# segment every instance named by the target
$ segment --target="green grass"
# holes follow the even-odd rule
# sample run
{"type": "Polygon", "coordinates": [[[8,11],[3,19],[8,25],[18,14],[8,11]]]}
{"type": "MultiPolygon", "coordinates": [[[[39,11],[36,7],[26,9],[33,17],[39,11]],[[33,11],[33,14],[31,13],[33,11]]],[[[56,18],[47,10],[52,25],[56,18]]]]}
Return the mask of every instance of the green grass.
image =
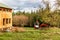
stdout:
{"type": "Polygon", "coordinates": [[[38,29],[36,30],[33,28],[24,28],[29,31],[21,32],[6,32],[0,33],[0,40],[60,40],[60,29],[59,28],[57,29],[51,28],[53,29],[46,29],[48,30],[44,29],[42,30],[38,29]],[[31,30],[31,31],[30,32],[30,30],[31,30]]]}

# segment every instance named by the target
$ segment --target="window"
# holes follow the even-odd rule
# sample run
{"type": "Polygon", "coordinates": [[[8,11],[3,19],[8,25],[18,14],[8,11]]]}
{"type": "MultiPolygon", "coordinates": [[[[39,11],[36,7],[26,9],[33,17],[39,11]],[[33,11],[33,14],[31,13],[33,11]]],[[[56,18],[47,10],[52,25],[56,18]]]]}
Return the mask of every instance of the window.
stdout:
{"type": "Polygon", "coordinates": [[[10,12],[12,12],[11,8],[9,11],[10,12]]]}
{"type": "Polygon", "coordinates": [[[10,10],[6,9],[7,12],[10,10]]]}
{"type": "Polygon", "coordinates": [[[8,24],[8,17],[6,20],[6,24],[8,24]]]}
{"type": "Polygon", "coordinates": [[[3,9],[4,12],[6,9],[3,9]]]}
{"type": "Polygon", "coordinates": [[[3,18],[3,25],[8,24],[12,23],[11,22],[11,18],[3,18]]]}
{"type": "Polygon", "coordinates": [[[2,10],[1,8],[0,11],[2,10]]]}
{"type": "Polygon", "coordinates": [[[5,18],[3,18],[3,25],[5,25],[5,18]]]}
{"type": "Polygon", "coordinates": [[[3,25],[8,24],[12,23],[11,22],[11,18],[3,18],[3,25]]]}

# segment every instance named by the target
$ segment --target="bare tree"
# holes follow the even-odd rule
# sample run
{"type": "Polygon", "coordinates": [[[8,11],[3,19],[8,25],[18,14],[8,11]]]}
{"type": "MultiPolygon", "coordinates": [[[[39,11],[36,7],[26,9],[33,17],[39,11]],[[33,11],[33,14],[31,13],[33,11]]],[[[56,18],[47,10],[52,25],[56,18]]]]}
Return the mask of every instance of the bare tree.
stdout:
{"type": "Polygon", "coordinates": [[[54,4],[56,7],[56,11],[59,10],[60,10],[59,7],[60,9],[60,0],[56,0],[55,4],[54,4]]]}
{"type": "Polygon", "coordinates": [[[60,0],[55,0],[58,2],[56,3],[59,7],[60,5],[60,0]]]}

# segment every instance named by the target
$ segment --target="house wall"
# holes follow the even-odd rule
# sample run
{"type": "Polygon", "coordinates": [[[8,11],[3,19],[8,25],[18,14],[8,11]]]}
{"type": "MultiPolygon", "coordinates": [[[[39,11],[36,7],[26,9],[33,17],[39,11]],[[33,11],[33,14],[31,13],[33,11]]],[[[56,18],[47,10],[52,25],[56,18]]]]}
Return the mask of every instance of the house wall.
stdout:
{"type": "MultiPolygon", "coordinates": [[[[6,8],[2,8],[2,10],[1,9],[0,12],[0,28],[3,28],[12,27],[12,11],[3,10],[4,9],[6,8]],[[5,21],[3,21],[4,18],[5,21]],[[10,24],[9,22],[10,20],[10,24]],[[4,22],[4,26],[3,24],[4,22]]],[[[10,10],[9,8],[8,10],[10,10]]]]}
{"type": "MultiPolygon", "coordinates": [[[[2,25],[4,27],[11,27],[12,25],[12,13],[8,12],[3,12],[2,15],[2,20],[5,19],[5,25],[2,25]],[[9,18],[11,22],[11,23],[6,24],[8,23],[6,23],[7,19],[6,21],[7,18],[9,22],[9,18]]],[[[1,23],[3,24],[3,22],[1,23]]]]}
{"type": "Polygon", "coordinates": [[[2,28],[2,16],[1,15],[2,11],[0,11],[0,28],[2,28]]]}

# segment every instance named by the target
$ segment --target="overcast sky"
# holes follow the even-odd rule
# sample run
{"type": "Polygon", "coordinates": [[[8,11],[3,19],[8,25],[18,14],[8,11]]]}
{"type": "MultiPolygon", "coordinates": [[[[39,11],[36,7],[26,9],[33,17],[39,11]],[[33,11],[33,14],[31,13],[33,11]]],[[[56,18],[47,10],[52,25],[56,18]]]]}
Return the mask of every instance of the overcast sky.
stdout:
{"type": "MultiPolygon", "coordinates": [[[[29,11],[30,10],[34,10],[38,9],[38,8],[41,3],[42,5],[41,0],[0,0],[0,2],[5,4],[11,7],[16,9],[17,10],[25,10],[29,11]]],[[[50,0],[52,6],[53,3],[54,5],[54,0],[50,0]]]]}

